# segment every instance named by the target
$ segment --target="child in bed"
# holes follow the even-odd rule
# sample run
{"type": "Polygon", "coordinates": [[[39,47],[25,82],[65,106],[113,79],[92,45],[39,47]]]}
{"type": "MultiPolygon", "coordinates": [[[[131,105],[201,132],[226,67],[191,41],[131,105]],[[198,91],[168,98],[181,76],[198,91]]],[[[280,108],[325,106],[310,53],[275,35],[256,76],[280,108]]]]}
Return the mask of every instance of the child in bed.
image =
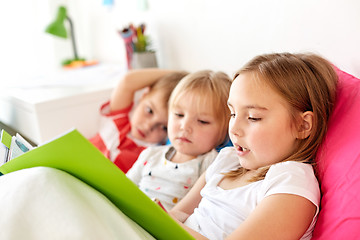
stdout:
{"type": "Polygon", "coordinates": [[[155,198],[159,200],[166,210],[170,210],[191,188],[198,178],[213,161],[217,155],[217,151],[214,148],[227,139],[228,124],[230,113],[226,105],[231,82],[231,79],[224,73],[204,70],[190,74],[183,78],[173,91],[169,101],[169,111],[168,134],[171,144],[166,146],[149,147],[141,153],[139,157],[127,174],[130,179],[138,185],[141,190],[151,198],[155,198]]]}
{"type": "Polygon", "coordinates": [[[165,143],[167,137],[168,99],[173,89],[180,80],[187,75],[187,72],[156,69],[143,69],[129,71],[119,82],[117,86],[112,93],[111,100],[103,105],[100,110],[102,117],[100,131],[93,137],[90,140],[103,154],[117,165],[120,169],[126,173],[136,160],[138,156],[147,146],[165,143]],[[147,88],[137,104],[134,103],[134,99],[135,93],[143,88],[147,88]]]}
{"type": "Polygon", "coordinates": [[[247,64],[235,75],[229,95],[228,104],[231,114],[229,126],[229,134],[234,146],[221,150],[215,161],[199,179],[191,190],[169,213],[191,234],[197,239],[310,239],[319,210],[320,193],[318,183],[312,167],[316,152],[326,132],[328,120],[334,105],[337,76],[331,64],[321,57],[313,54],[284,54],[269,54],[256,57],[247,64]]]}

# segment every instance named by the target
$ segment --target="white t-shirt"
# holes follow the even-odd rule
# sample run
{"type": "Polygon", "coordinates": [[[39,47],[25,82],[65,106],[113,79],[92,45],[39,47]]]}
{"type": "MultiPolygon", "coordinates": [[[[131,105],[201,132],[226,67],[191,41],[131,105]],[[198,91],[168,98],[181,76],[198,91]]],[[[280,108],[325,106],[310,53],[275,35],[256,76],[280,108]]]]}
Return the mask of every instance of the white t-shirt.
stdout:
{"type": "Polygon", "coordinates": [[[130,170],[126,174],[145,194],[151,198],[155,198],[159,199],[166,210],[170,210],[178,201],[184,197],[200,176],[214,160],[218,154],[216,150],[213,150],[194,159],[183,163],[175,163],[170,160],[175,151],[175,149],[171,146],[167,145],[165,146],[149,147],[142,152],[139,157],[130,170]]]}
{"type": "Polygon", "coordinates": [[[208,238],[212,240],[225,238],[235,230],[250,214],[261,201],[267,196],[278,193],[285,193],[299,195],[311,201],[317,208],[316,214],[310,226],[301,239],[310,239],[317,217],[319,209],[320,195],[319,185],[314,173],[311,165],[293,161],[278,163],[270,167],[264,179],[235,189],[225,190],[218,186],[219,181],[225,176],[220,173],[226,173],[239,167],[239,162],[234,148],[230,147],[222,149],[212,165],[207,169],[206,176],[206,186],[201,190],[202,199],[198,207],[190,217],[186,220],[185,224],[208,238]]]}

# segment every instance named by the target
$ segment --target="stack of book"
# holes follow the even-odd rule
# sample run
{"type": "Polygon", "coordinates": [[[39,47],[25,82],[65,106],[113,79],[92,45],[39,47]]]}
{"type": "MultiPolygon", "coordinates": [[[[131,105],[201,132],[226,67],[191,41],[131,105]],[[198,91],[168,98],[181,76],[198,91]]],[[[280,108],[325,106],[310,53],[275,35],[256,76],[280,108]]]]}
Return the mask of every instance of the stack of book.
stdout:
{"type": "Polygon", "coordinates": [[[12,136],[7,132],[3,129],[2,128],[0,135],[0,166],[9,161],[13,159],[34,148],[31,144],[27,141],[18,133],[17,132],[15,136],[12,136]]]}

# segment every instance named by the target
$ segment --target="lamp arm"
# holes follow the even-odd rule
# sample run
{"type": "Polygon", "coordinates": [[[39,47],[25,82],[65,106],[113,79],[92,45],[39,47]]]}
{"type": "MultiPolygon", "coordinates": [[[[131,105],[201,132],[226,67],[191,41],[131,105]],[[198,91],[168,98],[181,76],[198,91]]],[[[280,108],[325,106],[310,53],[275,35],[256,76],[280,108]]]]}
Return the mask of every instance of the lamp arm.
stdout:
{"type": "Polygon", "coordinates": [[[78,57],[76,45],[74,33],[74,29],[73,24],[71,18],[70,19],[67,15],[66,17],[69,22],[70,28],[70,32],[71,38],[74,54],[74,59],[76,60],[80,59],[78,57]]]}

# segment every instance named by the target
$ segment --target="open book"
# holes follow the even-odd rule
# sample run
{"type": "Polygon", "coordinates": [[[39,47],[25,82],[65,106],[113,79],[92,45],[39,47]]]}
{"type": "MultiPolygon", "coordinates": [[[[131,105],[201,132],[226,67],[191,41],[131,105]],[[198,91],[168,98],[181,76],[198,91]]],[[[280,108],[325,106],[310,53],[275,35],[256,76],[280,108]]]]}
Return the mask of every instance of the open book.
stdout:
{"type": "Polygon", "coordinates": [[[56,139],[23,154],[6,163],[0,167],[0,173],[5,174],[22,169],[40,166],[55,168],[66,172],[83,181],[106,196],[112,202],[125,214],[144,229],[157,239],[180,239],[182,240],[194,238],[181,227],[158,205],[148,197],[130,180],[126,176],[119,168],[110,161],[94,146],[76,130],[73,130],[56,139]]]}

